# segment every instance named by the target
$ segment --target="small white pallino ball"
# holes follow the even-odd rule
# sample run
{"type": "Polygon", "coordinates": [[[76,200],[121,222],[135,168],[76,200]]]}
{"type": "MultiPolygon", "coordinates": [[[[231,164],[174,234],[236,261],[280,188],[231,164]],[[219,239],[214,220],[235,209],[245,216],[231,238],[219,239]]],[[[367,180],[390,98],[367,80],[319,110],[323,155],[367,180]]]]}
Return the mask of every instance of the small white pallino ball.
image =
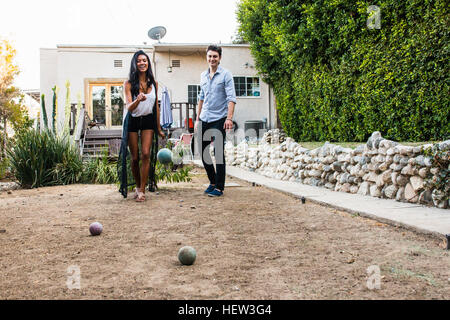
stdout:
{"type": "Polygon", "coordinates": [[[178,253],[178,258],[180,262],[184,265],[191,265],[195,262],[196,258],[196,250],[193,248],[189,246],[185,246],[181,248],[178,253]]]}
{"type": "Polygon", "coordinates": [[[92,236],[96,236],[101,234],[103,230],[103,228],[102,224],[98,222],[95,222],[90,225],[89,230],[92,236]]]}

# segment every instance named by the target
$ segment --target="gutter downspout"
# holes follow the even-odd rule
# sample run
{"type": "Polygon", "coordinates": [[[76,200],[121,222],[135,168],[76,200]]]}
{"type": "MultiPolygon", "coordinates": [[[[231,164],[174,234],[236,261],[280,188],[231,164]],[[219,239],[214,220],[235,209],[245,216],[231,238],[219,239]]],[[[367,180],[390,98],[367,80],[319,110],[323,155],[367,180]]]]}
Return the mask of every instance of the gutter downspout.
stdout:
{"type": "Polygon", "coordinates": [[[268,85],[268,98],[269,102],[268,104],[269,108],[269,112],[268,114],[269,118],[268,123],[269,130],[272,129],[272,119],[271,121],[272,117],[271,115],[272,111],[271,98],[271,87],[272,86],[268,85]]]}
{"type": "Polygon", "coordinates": [[[154,78],[157,79],[157,69],[155,57],[156,52],[156,48],[154,46],[153,48],[152,57],[154,68],[154,78]]]}

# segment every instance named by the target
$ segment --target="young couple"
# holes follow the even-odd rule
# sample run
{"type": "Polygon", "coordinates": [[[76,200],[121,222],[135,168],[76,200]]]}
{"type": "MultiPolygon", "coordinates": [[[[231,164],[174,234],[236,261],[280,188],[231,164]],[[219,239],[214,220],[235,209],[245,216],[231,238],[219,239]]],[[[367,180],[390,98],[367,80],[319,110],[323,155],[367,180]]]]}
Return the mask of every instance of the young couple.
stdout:
{"type": "MultiPolygon", "coordinates": [[[[223,195],[225,180],[225,158],[224,147],[226,131],[233,128],[233,116],[236,99],[234,84],[232,74],[220,66],[220,61],[222,57],[222,48],[211,44],[206,50],[206,57],[209,68],[201,74],[198,110],[194,129],[197,134],[202,157],[202,161],[210,183],[205,193],[213,197],[223,195]],[[215,170],[209,151],[210,145],[214,140],[214,145],[216,164],[215,170]]],[[[124,83],[127,115],[124,122],[124,128],[126,125],[128,145],[131,155],[131,169],[136,185],[134,197],[139,203],[145,201],[145,187],[151,171],[151,161],[157,161],[149,155],[155,155],[157,151],[150,148],[158,148],[157,144],[153,143],[157,136],[165,137],[160,124],[160,113],[157,96],[158,84],[153,75],[149,57],[144,51],[140,50],[134,54],[131,63],[129,79],[124,83]],[[139,131],[141,139],[141,167],[139,163],[139,131]]]]}

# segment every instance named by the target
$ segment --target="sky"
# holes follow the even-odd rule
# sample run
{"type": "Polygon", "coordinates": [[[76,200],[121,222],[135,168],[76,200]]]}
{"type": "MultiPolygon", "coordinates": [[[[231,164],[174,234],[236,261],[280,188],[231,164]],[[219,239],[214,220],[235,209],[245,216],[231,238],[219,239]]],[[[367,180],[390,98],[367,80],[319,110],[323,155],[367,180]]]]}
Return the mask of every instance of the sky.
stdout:
{"type": "Polygon", "coordinates": [[[237,0],[75,0],[9,0],[1,2],[0,11],[0,39],[8,39],[17,51],[15,62],[21,71],[14,84],[23,90],[40,88],[39,76],[39,48],[54,48],[60,44],[119,45],[139,45],[145,42],[150,45],[156,42],[148,37],[148,29],[157,26],[163,26],[168,30],[161,42],[174,43],[229,43],[237,31],[238,24],[236,18],[237,0]]]}

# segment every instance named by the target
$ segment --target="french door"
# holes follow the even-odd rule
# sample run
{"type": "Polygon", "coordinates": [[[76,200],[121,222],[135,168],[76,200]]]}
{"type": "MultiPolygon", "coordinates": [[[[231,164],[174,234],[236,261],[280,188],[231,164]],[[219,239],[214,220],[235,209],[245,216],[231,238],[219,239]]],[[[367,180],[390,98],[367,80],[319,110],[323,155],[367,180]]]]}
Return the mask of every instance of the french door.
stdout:
{"type": "Polygon", "coordinates": [[[124,103],[124,93],[123,82],[109,82],[105,83],[95,82],[91,82],[89,85],[89,104],[88,113],[91,119],[100,124],[105,126],[108,129],[116,129],[121,128],[122,124],[124,103]]]}

